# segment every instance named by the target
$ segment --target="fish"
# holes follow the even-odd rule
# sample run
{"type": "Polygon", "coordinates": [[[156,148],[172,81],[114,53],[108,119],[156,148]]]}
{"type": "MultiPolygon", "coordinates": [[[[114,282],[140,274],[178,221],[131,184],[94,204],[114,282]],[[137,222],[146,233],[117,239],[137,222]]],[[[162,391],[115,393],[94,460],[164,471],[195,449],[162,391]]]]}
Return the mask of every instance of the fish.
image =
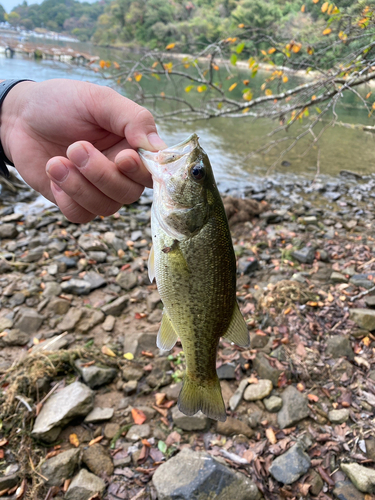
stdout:
{"type": "Polygon", "coordinates": [[[137,150],[143,163],[153,177],[153,201],[151,211],[152,248],[149,255],[148,272],[151,283],[155,279],[160,296],[164,306],[161,324],[157,337],[157,346],[164,351],[171,351],[179,337],[185,355],[186,370],[178,400],[178,407],[181,412],[190,416],[201,410],[208,418],[221,421],[226,421],[226,410],[216,369],[217,348],[221,337],[242,347],[249,347],[249,332],[236,300],[236,260],[227,219],[222,201],[208,156],[200,145],[198,136],[194,133],[186,140],[172,147],[152,153],[142,149],[137,150]]]}

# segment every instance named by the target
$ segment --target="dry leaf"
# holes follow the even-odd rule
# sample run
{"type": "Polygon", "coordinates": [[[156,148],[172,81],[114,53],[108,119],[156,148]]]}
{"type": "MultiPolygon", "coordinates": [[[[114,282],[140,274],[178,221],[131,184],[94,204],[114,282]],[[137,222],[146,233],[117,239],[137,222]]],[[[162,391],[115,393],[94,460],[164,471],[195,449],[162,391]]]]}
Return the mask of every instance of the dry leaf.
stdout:
{"type": "Polygon", "coordinates": [[[76,447],[79,447],[80,442],[79,441],[77,434],[73,434],[75,433],[69,435],[69,440],[70,444],[71,444],[76,447]]]}
{"type": "Polygon", "coordinates": [[[104,345],[105,346],[102,346],[101,352],[106,355],[108,356],[115,357],[116,357],[116,354],[108,347],[104,345]]]}
{"type": "Polygon", "coordinates": [[[103,439],[104,436],[97,436],[99,437],[95,438],[89,442],[89,446],[91,446],[99,442],[103,439]]]}
{"type": "Polygon", "coordinates": [[[313,394],[308,394],[307,397],[309,400],[309,401],[313,402],[317,402],[319,401],[319,397],[313,394]]]}
{"type": "Polygon", "coordinates": [[[161,405],[164,401],[166,397],[166,394],[164,393],[156,393],[155,396],[155,402],[157,406],[161,405]]]}
{"type": "Polygon", "coordinates": [[[135,424],[140,425],[144,423],[147,419],[147,418],[143,411],[133,408],[131,411],[132,417],[134,421],[135,424]]]}
{"type": "Polygon", "coordinates": [[[277,439],[275,434],[272,428],[271,427],[267,429],[266,429],[265,433],[267,438],[271,444],[275,444],[277,443],[277,439]]]}

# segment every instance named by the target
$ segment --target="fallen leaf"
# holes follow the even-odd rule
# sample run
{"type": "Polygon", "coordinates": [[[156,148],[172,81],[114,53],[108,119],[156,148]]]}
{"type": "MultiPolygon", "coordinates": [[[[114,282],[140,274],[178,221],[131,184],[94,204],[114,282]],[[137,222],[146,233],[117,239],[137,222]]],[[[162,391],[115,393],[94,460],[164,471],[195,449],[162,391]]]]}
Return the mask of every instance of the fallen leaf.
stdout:
{"type": "Polygon", "coordinates": [[[116,357],[116,354],[108,347],[104,345],[105,346],[102,346],[101,352],[106,355],[112,357],[116,357]]]}
{"type": "Polygon", "coordinates": [[[277,439],[275,434],[272,428],[271,427],[267,429],[266,429],[265,433],[267,438],[271,444],[275,444],[277,443],[277,439]]]}
{"type": "Polygon", "coordinates": [[[164,393],[156,393],[155,396],[155,402],[157,406],[161,405],[164,401],[166,397],[166,394],[164,393]]]}
{"type": "Polygon", "coordinates": [[[80,442],[79,441],[77,434],[72,433],[72,434],[69,435],[69,440],[70,444],[71,444],[76,447],[79,447],[80,442]]]}
{"type": "Polygon", "coordinates": [[[319,397],[313,394],[308,394],[307,397],[309,400],[309,401],[313,402],[317,402],[319,401],[319,397]]]}
{"type": "Polygon", "coordinates": [[[132,353],[128,352],[129,353],[125,353],[123,356],[124,358],[128,360],[132,360],[134,359],[134,355],[132,353]]]}
{"type": "Polygon", "coordinates": [[[147,419],[147,418],[143,411],[133,408],[131,411],[132,417],[134,421],[135,424],[140,425],[144,423],[147,419]]]}
{"type": "Polygon", "coordinates": [[[104,436],[102,435],[100,436],[99,436],[96,438],[95,438],[89,442],[89,446],[91,446],[99,442],[103,439],[104,436]]]}

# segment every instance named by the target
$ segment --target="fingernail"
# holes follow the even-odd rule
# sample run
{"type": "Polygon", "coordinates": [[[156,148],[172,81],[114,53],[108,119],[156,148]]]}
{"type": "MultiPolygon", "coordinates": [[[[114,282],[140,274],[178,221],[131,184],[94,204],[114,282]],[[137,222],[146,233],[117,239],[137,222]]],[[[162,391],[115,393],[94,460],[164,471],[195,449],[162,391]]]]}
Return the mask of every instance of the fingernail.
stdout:
{"type": "Polygon", "coordinates": [[[56,183],[52,182],[54,189],[58,192],[62,191],[62,188],[58,185],[56,183]]]}
{"type": "Polygon", "coordinates": [[[156,149],[158,150],[161,149],[165,149],[167,146],[157,133],[153,132],[153,133],[148,134],[147,138],[148,138],[149,143],[156,149]]]}
{"type": "Polygon", "coordinates": [[[59,160],[53,160],[47,164],[47,173],[54,181],[59,182],[63,182],[67,177],[69,173],[69,171],[67,167],[59,160]]]}
{"type": "Polygon", "coordinates": [[[130,173],[135,171],[138,169],[138,165],[134,158],[128,155],[123,155],[125,156],[119,156],[116,160],[116,165],[118,166],[119,170],[126,174],[126,173],[130,173]]]}
{"type": "Polygon", "coordinates": [[[87,163],[89,159],[89,156],[85,148],[79,143],[76,143],[68,147],[67,154],[68,158],[79,168],[84,168],[87,163]]]}

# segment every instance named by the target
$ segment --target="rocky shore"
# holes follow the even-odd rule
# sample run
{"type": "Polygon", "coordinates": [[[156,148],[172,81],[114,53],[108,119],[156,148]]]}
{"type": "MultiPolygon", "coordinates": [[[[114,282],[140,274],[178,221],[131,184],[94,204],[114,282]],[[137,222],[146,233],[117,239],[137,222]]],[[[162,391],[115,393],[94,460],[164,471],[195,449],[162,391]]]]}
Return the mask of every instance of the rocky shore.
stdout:
{"type": "Polygon", "coordinates": [[[362,177],[346,171],[340,178],[312,182],[304,179],[283,177],[257,180],[246,188],[244,199],[224,196],[238,262],[237,296],[250,331],[251,347],[245,350],[221,341],[216,364],[228,413],[227,422],[212,422],[200,413],[190,418],[180,413],[176,405],[184,367],[184,357],[180,343],[170,352],[159,352],[155,342],[163,308],[155,285],[148,282],[147,261],[150,248],[150,197],[109,216],[84,225],[71,224],[54,208],[27,215],[14,209],[16,196],[3,191],[0,212],[0,498],[50,500],[187,499],[268,499],[301,498],[370,500],[375,490],[375,335],[375,176],[362,177]]]}

